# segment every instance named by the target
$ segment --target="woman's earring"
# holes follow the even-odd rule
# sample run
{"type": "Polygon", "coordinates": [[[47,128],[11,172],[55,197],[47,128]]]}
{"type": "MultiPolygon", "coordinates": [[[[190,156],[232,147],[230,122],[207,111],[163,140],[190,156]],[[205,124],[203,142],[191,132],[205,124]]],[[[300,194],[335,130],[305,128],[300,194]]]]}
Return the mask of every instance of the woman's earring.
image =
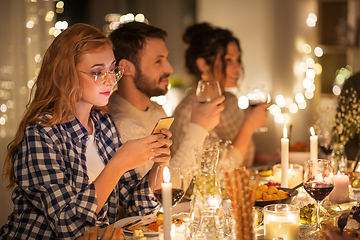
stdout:
{"type": "Polygon", "coordinates": [[[203,71],[205,72],[202,72],[201,77],[202,80],[208,80],[209,79],[209,75],[208,75],[207,71],[203,71]]]}

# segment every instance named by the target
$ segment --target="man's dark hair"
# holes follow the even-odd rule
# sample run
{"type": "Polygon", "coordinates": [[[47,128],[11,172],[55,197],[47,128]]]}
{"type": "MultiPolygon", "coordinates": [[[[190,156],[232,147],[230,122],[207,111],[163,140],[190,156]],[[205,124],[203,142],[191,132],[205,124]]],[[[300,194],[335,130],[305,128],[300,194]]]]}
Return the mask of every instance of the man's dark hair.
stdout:
{"type": "Polygon", "coordinates": [[[131,22],[122,24],[115,30],[109,35],[109,37],[113,43],[114,47],[114,52],[117,64],[118,64],[121,59],[125,59],[131,62],[137,67],[139,63],[138,52],[142,49],[148,38],[158,38],[163,40],[167,37],[167,33],[163,30],[150,25],[145,23],[137,22],[131,22]]]}

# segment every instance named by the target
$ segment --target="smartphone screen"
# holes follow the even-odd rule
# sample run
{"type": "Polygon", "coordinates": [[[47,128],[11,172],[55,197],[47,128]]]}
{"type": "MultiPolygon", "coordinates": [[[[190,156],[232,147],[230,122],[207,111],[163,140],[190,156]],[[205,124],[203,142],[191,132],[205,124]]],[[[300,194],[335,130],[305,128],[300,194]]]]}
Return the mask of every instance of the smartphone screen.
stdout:
{"type": "Polygon", "coordinates": [[[154,134],[161,133],[160,130],[164,128],[167,129],[169,129],[174,120],[174,117],[165,117],[167,118],[163,118],[159,119],[153,130],[151,134],[154,134]]]}

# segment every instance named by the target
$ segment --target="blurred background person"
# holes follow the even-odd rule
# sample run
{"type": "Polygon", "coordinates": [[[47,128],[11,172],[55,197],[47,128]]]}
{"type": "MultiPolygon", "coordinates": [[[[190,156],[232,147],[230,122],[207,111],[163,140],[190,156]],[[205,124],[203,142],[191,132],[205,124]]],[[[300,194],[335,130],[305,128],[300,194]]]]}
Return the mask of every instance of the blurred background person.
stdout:
{"type": "MultiPolygon", "coordinates": [[[[212,137],[226,141],[231,141],[233,148],[230,148],[228,155],[239,164],[248,167],[253,166],[254,160],[259,164],[267,164],[271,165],[281,160],[278,154],[270,155],[262,153],[256,153],[255,147],[252,136],[256,130],[265,124],[267,117],[267,109],[270,105],[270,103],[261,104],[254,107],[250,107],[244,111],[238,107],[238,98],[225,89],[230,88],[236,87],[243,72],[241,57],[242,52],[240,46],[239,40],[228,30],[212,26],[207,23],[198,23],[187,28],[183,36],[183,41],[188,45],[185,58],[186,66],[189,72],[194,76],[196,85],[200,79],[211,81],[218,81],[223,95],[226,97],[223,103],[225,107],[220,116],[220,122],[215,128],[209,131],[212,137]]],[[[186,132],[189,131],[188,126],[190,118],[190,113],[192,109],[191,100],[195,94],[195,89],[191,89],[181,101],[175,110],[174,116],[178,121],[173,124],[170,130],[174,139],[182,139],[186,132]]],[[[176,154],[179,147],[178,142],[174,142],[171,148],[171,154],[176,154]]]]}

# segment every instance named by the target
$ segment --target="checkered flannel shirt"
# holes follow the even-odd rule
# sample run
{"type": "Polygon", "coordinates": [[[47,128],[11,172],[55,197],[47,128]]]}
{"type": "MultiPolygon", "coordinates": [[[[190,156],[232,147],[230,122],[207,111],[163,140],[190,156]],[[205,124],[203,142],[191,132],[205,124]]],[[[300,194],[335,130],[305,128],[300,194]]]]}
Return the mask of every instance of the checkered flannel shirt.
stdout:
{"type": "MultiPolygon", "coordinates": [[[[94,184],[90,183],[87,175],[85,154],[88,135],[86,130],[76,118],[68,122],[48,127],[31,124],[26,128],[24,137],[14,157],[14,172],[17,185],[12,194],[14,209],[13,213],[9,216],[8,221],[2,228],[0,232],[0,239],[74,239],[84,233],[85,229],[94,225],[113,224],[117,219],[119,205],[125,208],[130,216],[137,215],[144,215],[154,210],[158,204],[154,199],[148,181],[147,174],[142,180],[136,170],[130,170],[124,174],[98,214],[96,214],[97,206],[97,201],[94,184]]],[[[108,115],[96,110],[92,110],[91,117],[95,126],[95,137],[100,157],[106,165],[121,145],[115,125],[108,115]]]]}

